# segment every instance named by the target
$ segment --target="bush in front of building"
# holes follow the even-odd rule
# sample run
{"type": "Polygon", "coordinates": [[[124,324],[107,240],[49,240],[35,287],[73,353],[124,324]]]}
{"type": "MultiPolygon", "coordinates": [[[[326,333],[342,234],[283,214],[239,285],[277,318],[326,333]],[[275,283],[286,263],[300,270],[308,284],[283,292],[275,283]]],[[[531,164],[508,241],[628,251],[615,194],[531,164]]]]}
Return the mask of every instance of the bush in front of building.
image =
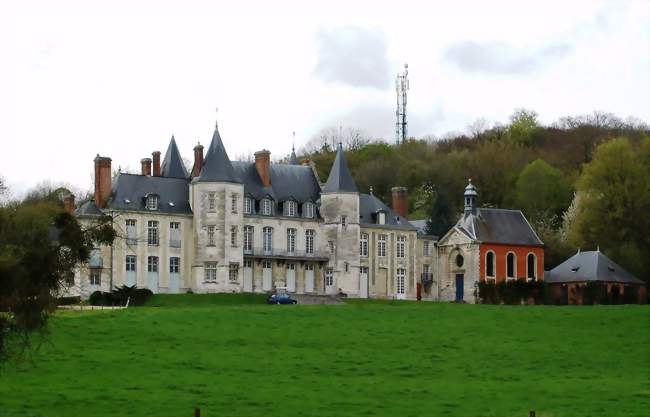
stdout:
{"type": "Polygon", "coordinates": [[[492,281],[488,282],[482,281],[478,283],[478,297],[481,304],[505,304],[509,305],[532,304],[544,304],[546,293],[544,283],[540,281],[529,281],[521,279],[509,280],[496,283],[492,281]]]}
{"type": "Polygon", "coordinates": [[[61,306],[68,305],[73,305],[80,304],[81,302],[81,297],[79,296],[71,296],[69,297],[59,297],[57,300],[57,305],[61,306]]]}
{"type": "Polygon", "coordinates": [[[125,285],[117,288],[114,291],[108,292],[97,291],[93,292],[89,298],[90,305],[101,306],[125,306],[128,300],[130,306],[141,306],[154,294],[151,290],[144,288],[137,288],[135,285],[130,287],[125,285]]]}

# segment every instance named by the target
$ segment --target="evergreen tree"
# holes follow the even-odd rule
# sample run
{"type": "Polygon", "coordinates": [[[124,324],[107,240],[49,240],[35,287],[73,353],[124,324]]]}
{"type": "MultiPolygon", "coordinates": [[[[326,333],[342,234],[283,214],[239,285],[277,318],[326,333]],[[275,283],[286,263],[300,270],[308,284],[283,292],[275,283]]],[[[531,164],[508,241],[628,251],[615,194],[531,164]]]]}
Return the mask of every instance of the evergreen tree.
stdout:
{"type": "Polygon", "coordinates": [[[430,217],[427,222],[426,231],[427,234],[441,237],[452,228],[456,221],[448,198],[445,193],[441,191],[437,192],[434,200],[432,206],[430,217]]]}

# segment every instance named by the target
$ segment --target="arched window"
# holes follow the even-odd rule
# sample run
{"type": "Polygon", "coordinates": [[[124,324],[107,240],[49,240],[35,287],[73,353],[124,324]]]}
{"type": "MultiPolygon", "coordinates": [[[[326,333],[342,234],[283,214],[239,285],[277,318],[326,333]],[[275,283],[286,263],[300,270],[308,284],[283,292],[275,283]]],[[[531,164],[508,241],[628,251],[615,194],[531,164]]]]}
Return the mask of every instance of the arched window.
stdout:
{"type": "Polygon", "coordinates": [[[494,252],[490,251],[486,253],[486,277],[490,278],[494,278],[495,276],[495,256],[494,252]]]}
{"type": "Polygon", "coordinates": [[[530,280],[536,280],[536,267],[537,262],[536,255],[533,253],[529,253],[527,256],[527,278],[530,280]]]}
{"type": "Polygon", "coordinates": [[[516,278],[516,257],[514,253],[513,252],[509,252],[506,257],[506,277],[510,279],[512,279],[516,278]]]}

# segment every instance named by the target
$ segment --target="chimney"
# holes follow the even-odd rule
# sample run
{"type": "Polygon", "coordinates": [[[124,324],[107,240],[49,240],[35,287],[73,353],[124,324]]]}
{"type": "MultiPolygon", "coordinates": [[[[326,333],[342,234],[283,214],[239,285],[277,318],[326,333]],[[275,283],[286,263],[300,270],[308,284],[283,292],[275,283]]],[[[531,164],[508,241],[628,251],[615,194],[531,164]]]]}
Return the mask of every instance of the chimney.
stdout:
{"type": "Polygon", "coordinates": [[[254,153],[255,159],[255,166],[262,182],[264,187],[269,187],[271,183],[270,176],[270,152],[267,150],[262,150],[254,153]]]}
{"type": "Polygon", "coordinates": [[[67,194],[63,199],[64,208],[67,213],[73,216],[76,209],[75,200],[75,196],[72,194],[67,194]]]}
{"type": "Polygon", "coordinates": [[[203,147],[199,142],[194,148],[194,163],[191,174],[191,178],[193,178],[199,176],[201,169],[203,165],[203,147]]]}
{"type": "Polygon", "coordinates": [[[143,158],[145,159],[141,159],[141,175],[146,176],[150,176],[151,174],[151,164],[152,162],[150,158],[143,158]]]}
{"type": "Polygon", "coordinates": [[[94,161],[95,163],[95,192],[94,197],[95,203],[98,208],[104,208],[106,203],[110,196],[112,188],[111,179],[112,172],[111,171],[111,158],[101,156],[97,155],[94,161]]]}
{"type": "Polygon", "coordinates": [[[408,189],[405,187],[394,187],[391,189],[392,193],[392,209],[396,212],[402,217],[407,218],[408,210],[408,189]]]}
{"type": "Polygon", "coordinates": [[[161,152],[159,151],[155,151],[152,153],[153,169],[153,176],[160,176],[161,170],[160,160],[161,152]]]}

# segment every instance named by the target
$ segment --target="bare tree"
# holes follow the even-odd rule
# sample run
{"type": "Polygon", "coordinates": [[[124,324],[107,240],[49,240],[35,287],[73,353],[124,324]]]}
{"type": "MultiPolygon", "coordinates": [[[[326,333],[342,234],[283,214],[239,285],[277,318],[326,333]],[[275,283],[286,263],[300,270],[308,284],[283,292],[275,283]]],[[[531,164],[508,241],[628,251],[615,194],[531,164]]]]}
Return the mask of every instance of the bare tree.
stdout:
{"type": "Polygon", "coordinates": [[[478,118],[472,123],[467,126],[467,130],[470,136],[474,139],[478,139],[482,135],[489,129],[489,125],[488,121],[484,118],[478,118]]]}
{"type": "Polygon", "coordinates": [[[370,137],[364,132],[361,129],[349,126],[347,127],[338,127],[330,126],[324,128],[319,131],[301,148],[301,152],[307,154],[319,151],[330,151],[336,149],[337,143],[342,143],[345,149],[352,150],[356,150],[361,148],[371,142],[370,137]]]}

